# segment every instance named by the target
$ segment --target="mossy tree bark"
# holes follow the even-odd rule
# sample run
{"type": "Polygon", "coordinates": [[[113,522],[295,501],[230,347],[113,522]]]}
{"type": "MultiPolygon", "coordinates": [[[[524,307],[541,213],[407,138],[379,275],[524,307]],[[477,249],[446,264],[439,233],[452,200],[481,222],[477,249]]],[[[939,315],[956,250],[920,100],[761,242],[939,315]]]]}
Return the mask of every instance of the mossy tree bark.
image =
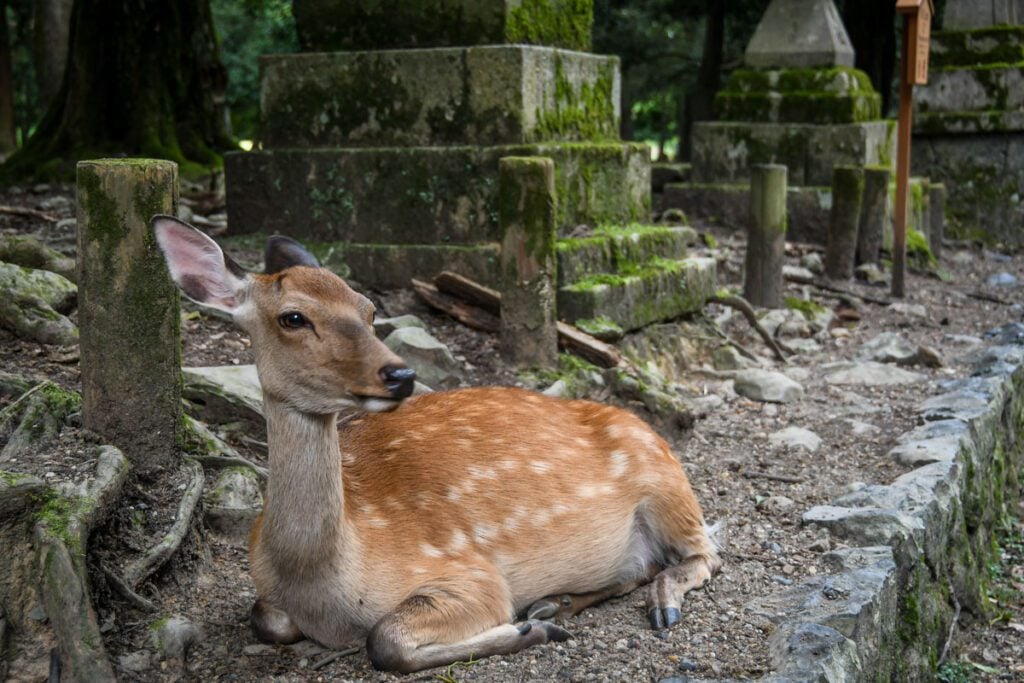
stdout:
{"type": "Polygon", "coordinates": [[[890,0],[859,0],[855,2],[846,2],[843,11],[843,21],[855,51],[855,66],[868,74],[875,88],[882,95],[882,108],[883,116],[889,109],[893,94],[892,87],[896,58],[895,3],[890,0]]]}
{"type": "Polygon", "coordinates": [[[46,107],[53,101],[60,89],[67,57],[71,11],[74,4],[73,0],[33,0],[33,61],[36,73],[36,82],[41,106],[46,107]]]}
{"type": "Polygon", "coordinates": [[[178,161],[184,174],[196,174],[221,165],[220,151],[231,146],[224,119],[224,94],[227,73],[220,60],[208,0],[182,0],[174,3],[149,0],[76,0],[72,11],[67,65],[61,87],[32,138],[0,168],[0,177],[71,178],[76,160],[100,156],[144,156],[178,161]]]}
{"type": "Polygon", "coordinates": [[[15,150],[16,146],[15,128],[11,46],[9,32],[6,19],[7,4],[6,0],[0,0],[0,160],[4,159],[15,150]]]}

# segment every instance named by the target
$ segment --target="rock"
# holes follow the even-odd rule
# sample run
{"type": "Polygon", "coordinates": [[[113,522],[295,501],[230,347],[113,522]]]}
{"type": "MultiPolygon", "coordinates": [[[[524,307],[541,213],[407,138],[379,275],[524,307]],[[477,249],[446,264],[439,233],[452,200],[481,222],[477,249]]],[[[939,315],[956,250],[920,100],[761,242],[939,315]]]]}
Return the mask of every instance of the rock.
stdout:
{"type": "Polygon", "coordinates": [[[984,334],[985,338],[999,345],[1024,345],[1024,324],[1015,322],[1006,324],[988,331],[984,334]]]}
{"type": "Polygon", "coordinates": [[[849,37],[831,0],[773,0],[766,9],[747,47],[744,57],[745,66],[752,68],[807,68],[843,66],[854,66],[854,51],[849,37]]]}
{"type": "Polygon", "coordinates": [[[771,514],[783,513],[788,511],[795,506],[795,501],[785,496],[776,495],[763,499],[757,506],[757,508],[771,514]]]}
{"type": "Polygon", "coordinates": [[[119,667],[125,670],[135,673],[140,673],[149,670],[153,666],[151,653],[145,650],[135,652],[122,655],[117,658],[119,667]]]}
{"type": "Polygon", "coordinates": [[[431,388],[452,388],[458,385],[460,380],[459,373],[461,368],[447,347],[431,335],[424,329],[416,327],[406,327],[394,330],[384,341],[385,345],[397,354],[412,368],[416,370],[418,379],[431,388]]]}
{"type": "Polygon", "coordinates": [[[32,186],[30,191],[34,194],[43,194],[47,193],[51,191],[51,186],[46,183],[39,183],[32,186]]]}
{"type": "Polygon", "coordinates": [[[206,520],[210,527],[240,546],[244,546],[253,523],[262,510],[263,500],[260,490],[258,477],[251,469],[238,467],[226,469],[222,471],[214,486],[204,498],[206,513],[206,520]]]}
{"type": "Polygon", "coordinates": [[[915,468],[932,463],[954,459],[961,448],[962,439],[958,436],[945,436],[936,438],[918,441],[913,441],[900,444],[889,451],[889,456],[902,465],[915,468]]]}
{"type": "Polygon", "coordinates": [[[974,256],[970,251],[964,250],[959,250],[952,255],[950,259],[955,265],[962,266],[971,265],[974,261],[974,256]]]}
{"type": "Polygon", "coordinates": [[[852,435],[855,436],[861,436],[874,435],[879,433],[881,429],[875,425],[861,421],[851,419],[847,419],[846,422],[850,426],[852,435]]]}
{"type": "Polygon", "coordinates": [[[47,381],[31,390],[31,394],[26,400],[20,401],[0,411],[0,443],[5,443],[0,453],[0,463],[18,458],[27,453],[44,449],[57,438],[69,416],[81,410],[81,397],[76,393],[63,390],[54,383],[47,381]]]}
{"type": "Polygon", "coordinates": [[[183,203],[179,203],[176,215],[178,219],[187,222],[192,222],[194,215],[193,209],[189,206],[183,203]]]}
{"type": "Polygon", "coordinates": [[[184,382],[183,397],[192,402],[194,417],[208,424],[220,424],[241,420],[250,424],[260,434],[264,429],[262,410],[262,391],[255,365],[191,367],[182,368],[184,382]]]}
{"type": "Polygon", "coordinates": [[[957,391],[951,392],[932,397],[924,401],[920,407],[921,416],[927,421],[948,420],[958,420],[967,421],[982,416],[988,411],[990,397],[980,392],[964,389],[957,391]]]}
{"type": "Polygon", "coordinates": [[[829,330],[829,335],[835,339],[839,339],[846,338],[850,336],[850,330],[844,327],[834,327],[829,330]]]}
{"type": "Polygon", "coordinates": [[[875,263],[865,263],[857,267],[854,272],[855,278],[871,285],[885,285],[888,281],[888,276],[875,263]]]}
{"type": "Polygon", "coordinates": [[[806,267],[801,266],[783,265],[782,271],[784,279],[813,280],[816,274],[806,267]]]}
{"type": "Polygon", "coordinates": [[[816,252],[807,252],[801,259],[801,266],[806,269],[817,275],[821,275],[824,271],[824,263],[820,254],[816,252]]]}
{"type": "Polygon", "coordinates": [[[820,343],[814,339],[810,338],[799,338],[795,339],[789,339],[786,343],[789,348],[798,353],[803,354],[811,354],[819,352],[822,348],[820,343]]]}
{"type": "Polygon", "coordinates": [[[1010,273],[1003,271],[992,275],[987,278],[986,284],[991,287],[1014,288],[1019,287],[1019,281],[1017,277],[1010,273]]]}
{"type": "Polygon", "coordinates": [[[926,379],[923,375],[884,364],[872,361],[862,362],[841,362],[824,365],[821,369],[825,375],[825,381],[830,384],[842,385],[888,386],[915,383],[926,379]]]}
{"type": "Polygon", "coordinates": [[[38,203],[38,208],[42,210],[51,212],[55,211],[60,212],[67,211],[72,208],[73,202],[70,198],[62,195],[57,195],[45,199],[38,203]]]}
{"type": "Polygon", "coordinates": [[[160,659],[173,660],[184,663],[187,652],[202,636],[202,630],[194,623],[182,617],[175,616],[157,621],[150,625],[151,642],[160,659]]]}
{"type": "Polygon", "coordinates": [[[752,400],[764,402],[790,403],[802,398],[804,391],[802,386],[785,375],[775,371],[755,369],[737,371],[734,380],[734,388],[737,394],[752,400]]]}
{"type": "Polygon", "coordinates": [[[712,354],[712,362],[715,370],[722,371],[727,371],[751,368],[758,366],[755,362],[739,353],[737,349],[731,345],[727,344],[716,348],[712,354]]]}
{"type": "Polygon", "coordinates": [[[376,334],[379,338],[384,339],[394,331],[398,329],[409,327],[414,327],[426,329],[426,324],[419,318],[413,315],[408,314],[389,318],[381,318],[375,319],[373,323],[376,334]]]}
{"type": "Polygon", "coordinates": [[[945,366],[941,354],[935,349],[929,346],[923,345],[918,345],[915,361],[916,363],[926,367],[936,368],[945,366]]]}
{"type": "Polygon", "coordinates": [[[61,313],[70,311],[76,302],[77,292],[75,285],[60,275],[47,271],[28,268],[0,262],[0,325],[10,329],[21,338],[46,344],[69,345],[77,343],[78,337],[77,327],[61,313]]]}
{"type": "Polygon", "coordinates": [[[926,307],[920,304],[910,304],[902,302],[894,302],[889,306],[889,310],[906,317],[927,318],[928,314],[926,307]]]}
{"type": "Polygon", "coordinates": [[[943,335],[943,342],[946,343],[961,346],[967,346],[969,347],[981,345],[984,341],[979,337],[971,335],[949,334],[943,335]]]}
{"type": "Polygon", "coordinates": [[[769,435],[769,441],[774,448],[803,449],[809,452],[814,452],[820,447],[822,440],[812,431],[802,428],[793,426],[783,429],[769,435]]]}
{"type": "Polygon", "coordinates": [[[568,387],[565,381],[561,379],[559,379],[541,392],[545,395],[560,398],[566,396],[568,391],[568,387]]]}
{"type": "Polygon", "coordinates": [[[893,363],[905,365],[914,363],[917,358],[917,348],[900,334],[891,332],[884,332],[864,343],[855,355],[856,359],[864,361],[873,361],[881,363],[893,363]]]}

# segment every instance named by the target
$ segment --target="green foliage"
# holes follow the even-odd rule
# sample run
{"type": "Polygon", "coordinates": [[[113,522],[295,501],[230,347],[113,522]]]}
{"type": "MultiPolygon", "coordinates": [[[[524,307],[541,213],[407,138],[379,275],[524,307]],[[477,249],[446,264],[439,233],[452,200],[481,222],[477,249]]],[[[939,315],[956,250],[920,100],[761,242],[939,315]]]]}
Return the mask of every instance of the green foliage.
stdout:
{"type": "Polygon", "coordinates": [[[43,113],[38,93],[35,70],[32,55],[32,0],[9,0],[5,5],[5,12],[0,18],[7,23],[11,52],[11,59],[14,112],[17,141],[20,146],[35,127],[43,113]]]}
{"type": "Polygon", "coordinates": [[[211,7],[220,44],[222,60],[228,71],[227,103],[231,117],[232,132],[238,139],[253,139],[257,137],[259,117],[259,59],[260,55],[296,52],[299,47],[289,0],[211,0],[211,7]]]}

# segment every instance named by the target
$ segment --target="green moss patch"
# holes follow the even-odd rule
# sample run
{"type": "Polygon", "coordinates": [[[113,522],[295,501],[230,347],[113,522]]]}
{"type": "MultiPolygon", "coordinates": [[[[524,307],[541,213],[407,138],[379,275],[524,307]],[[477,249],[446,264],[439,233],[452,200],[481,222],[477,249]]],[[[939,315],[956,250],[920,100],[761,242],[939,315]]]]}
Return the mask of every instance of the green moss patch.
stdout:
{"type": "Polygon", "coordinates": [[[827,69],[790,69],[767,71],[744,69],[733,71],[726,85],[716,96],[715,107],[719,119],[725,121],[763,121],[820,124],[851,123],[881,119],[881,99],[864,72],[850,67],[834,67],[827,69]]]}

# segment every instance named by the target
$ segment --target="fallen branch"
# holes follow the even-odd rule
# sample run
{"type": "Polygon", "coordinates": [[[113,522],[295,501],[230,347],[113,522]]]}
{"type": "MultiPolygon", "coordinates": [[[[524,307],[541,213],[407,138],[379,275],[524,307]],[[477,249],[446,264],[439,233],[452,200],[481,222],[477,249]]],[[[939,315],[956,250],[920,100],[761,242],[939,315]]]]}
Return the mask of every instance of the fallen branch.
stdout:
{"type": "Polygon", "coordinates": [[[784,363],[788,363],[784,351],[790,354],[795,352],[783,344],[775,340],[759,322],[751,305],[742,297],[735,295],[724,296],[716,295],[708,298],[708,302],[728,306],[740,311],[751,325],[755,329],[778,360],[784,363]]]}
{"type": "Polygon", "coordinates": [[[255,464],[242,456],[227,456],[203,455],[201,456],[191,456],[196,460],[203,465],[213,468],[240,467],[244,467],[250,469],[262,479],[267,479],[269,473],[267,469],[255,464]]]}
{"type": "Polygon", "coordinates": [[[466,326],[488,332],[498,332],[500,328],[500,319],[484,310],[467,304],[460,300],[441,292],[432,284],[415,279],[412,279],[412,285],[415,293],[430,306],[447,314],[466,326]]]}
{"type": "MultiPolygon", "coordinates": [[[[466,319],[474,321],[485,315],[494,319],[495,329],[486,331],[498,331],[500,324],[501,294],[468,278],[449,271],[444,271],[435,278],[435,286],[413,279],[413,288],[429,304],[451,315],[471,327],[475,325],[464,321],[457,315],[431,302],[430,297],[436,298],[440,304],[450,306],[452,300],[460,305],[458,311],[470,310],[474,312],[466,319]]],[[[614,346],[603,342],[567,323],[559,321],[557,325],[558,342],[561,347],[601,367],[617,367],[623,364],[622,356],[614,346]]]]}
{"type": "Polygon", "coordinates": [[[787,274],[783,277],[788,281],[800,284],[809,285],[827,291],[858,299],[881,306],[889,306],[893,303],[888,300],[874,297],[843,288],[812,278],[801,277],[799,275],[787,274]]]}
{"type": "Polygon", "coordinates": [[[1012,305],[1012,303],[997,296],[978,291],[966,292],[967,297],[979,300],[998,304],[999,305],[1008,306],[1012,305]]]}
{"type": "Polygon", "coordinates": [[[129,587],[135,588],[170,559],[177,550],[190,527],[193,513],[200,498],[205,479],[202,467],[196,460],[186,458],[183,468],[191,476],[179,505],[177,516],[174,523],[163,539],[127,567],[124,573],[124,579],[129,587]]]}
{"type": "Polygon", "coordinates": [[[343,657],[349,656],[358,652],[363,648],[359,647],[352,647],[347,649],[331,653],[314,663],[310,667],[311,670],[317,670],[343,657]]]}
{"type": "Polygon", "coordinates": [[[0,205],[0,214],[12,215],[21,217],[34,218],[45,220],[49,222],[58,222],[59,218],[46,212],[26,207],[21,207],[6,205],[0,205]]]}
{"type": "Polygon", "coordinates": [[[780,482],[797,484],[805,481],[804,477],[798,477],[751,470],[745,470],[742,476],[749,478],[763,479],[780,482]]]}

